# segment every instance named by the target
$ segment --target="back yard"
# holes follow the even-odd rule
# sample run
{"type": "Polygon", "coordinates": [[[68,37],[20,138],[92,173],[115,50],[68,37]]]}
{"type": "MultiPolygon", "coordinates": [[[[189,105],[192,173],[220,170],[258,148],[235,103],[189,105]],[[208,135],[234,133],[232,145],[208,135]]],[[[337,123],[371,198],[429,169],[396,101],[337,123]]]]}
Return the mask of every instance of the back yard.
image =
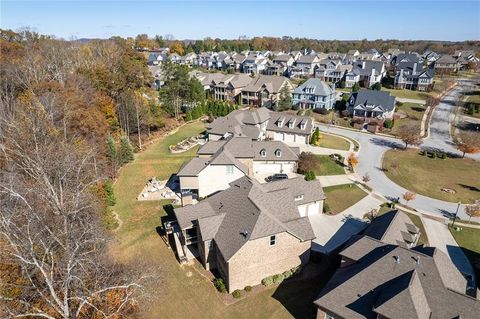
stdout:
{"type": "Polygon", "coordinates": [[[160,282],[153,281],[145,287],[150,298],[143,301],[141,307],[145,311],[145,318],[286,318],[311,316],[312,308],[312,301],[324,284],[322,278],[305,279],[294,282],[286,282],[278,288],[273,287],[257,293],[255,297],[248,297],[228,306],[221,302],[212,284],[196,270],[199,265],[180,267],[172,250],[169,250],[157,233],[157,229],[161,224],[161,218],[167,216],[170,201],[137,201],[136,197],[142,189],[148,178],[155,176],[161,179],[165,179],[178,170],[182,163],[195,155],[197,147],[182,154],[173,155],[169,153],[168,146],[180,141],[186,137],[196,135],[204,130],[204,125],[198,121],[185,126],[176,133],[157,142],[141,153],[136,155],[134,162],[121,169],[119,177],[115,184],[115,192],[117,203],[114,209],[122,221],[122,226],[114,234],[116,240],[112,245],[112,253],[117,260],[141,269],[150,269],[160,278],[160,282]]]}
{"type": "Polygon", "coordinates": [[[330,208],[332,214],[339,213],[358,202],[368,194],[355,184],[345,184],[343,185],[339,185],[327,187],[323,189],[327,198],[324,205],[330,208]]]}

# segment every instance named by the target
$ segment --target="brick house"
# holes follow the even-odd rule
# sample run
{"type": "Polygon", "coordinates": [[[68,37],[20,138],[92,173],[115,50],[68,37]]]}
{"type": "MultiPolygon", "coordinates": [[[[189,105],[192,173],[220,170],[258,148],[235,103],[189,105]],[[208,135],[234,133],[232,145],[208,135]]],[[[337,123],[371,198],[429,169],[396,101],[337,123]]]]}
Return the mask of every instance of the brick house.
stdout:
{"type": "Polygon", "coordinates": [[[246,176],[231,183],[229,188],[213,195],[195,205],[187,206],[175,209],[175,214],[178,224],[178,239],[177,250],[181,256],[187,249],[197,255],[206,269],[217,269],[226,284],[229,292],[249,286],[260,284],[262,279],[285,271],[309,262],[311,241],[315,237],[307,215],[320,214],[325,196],[318,181],[305,181],[302,177],[262,184],[246,176]]]}

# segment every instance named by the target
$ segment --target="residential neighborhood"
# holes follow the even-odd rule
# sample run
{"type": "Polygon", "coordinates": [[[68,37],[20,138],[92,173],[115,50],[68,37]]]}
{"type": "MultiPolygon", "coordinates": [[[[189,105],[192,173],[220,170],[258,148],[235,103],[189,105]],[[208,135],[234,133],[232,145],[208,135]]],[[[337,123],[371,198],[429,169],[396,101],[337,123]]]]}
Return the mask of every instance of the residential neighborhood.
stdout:
{"type": "Polygon", "coordinates": [[[222,318],[247,319],[480,319],[480,1],[255,1],[43,1],[32,2],[3,0],[0,20],[0,318],[93,319],[222,318]]]}

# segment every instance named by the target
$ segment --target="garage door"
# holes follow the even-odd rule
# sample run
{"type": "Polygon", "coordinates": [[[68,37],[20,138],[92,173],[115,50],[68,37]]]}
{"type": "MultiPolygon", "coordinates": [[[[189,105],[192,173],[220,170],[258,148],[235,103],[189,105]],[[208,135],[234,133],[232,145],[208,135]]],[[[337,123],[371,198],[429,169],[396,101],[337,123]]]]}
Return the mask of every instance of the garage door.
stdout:
{"type": "Polygon", "coordinates": [[[269,173],[271,174],[276,173],[280,173],[282,168],[281,164],[265,163],[254,163],[253,165],[253,169],[255,173],[259,173],[260,174],[265,173],[269,173]]]}
{"type": "Polygon", "coordinates": [[[282,133],[274,132],[273,139],[277,141],[283,141],[284,137],[283,135],[285,134],[282,133]]]}
{"type": "Polygon", "coordinates": [[[295,171],[295,165],[294,163],[292,164],[281,164],[282,166],[282,173],[294,173],[295,171]]]}
{"type": "Polygon", "coordinates": [[[284,141],[286,142],[290,142],[294,143],[295,141],[295,135],[293,134],[289,134],[285,133],[284,136],[284,141]]]}

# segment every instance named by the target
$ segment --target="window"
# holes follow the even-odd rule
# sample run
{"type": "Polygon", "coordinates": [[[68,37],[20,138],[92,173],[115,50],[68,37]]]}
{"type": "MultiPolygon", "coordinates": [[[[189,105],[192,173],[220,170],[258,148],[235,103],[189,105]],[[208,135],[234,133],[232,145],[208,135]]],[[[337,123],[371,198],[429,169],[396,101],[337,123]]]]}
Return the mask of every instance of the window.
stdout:
{"type": "Polygon", "coordinates": [[[227,165],[226,168],[226,174],[229,175],[234,174],[234,166],[232,165],[227,165]]]}
{"type": "Polygon", "coordinates": [[[335,319],[335,317],[331,315],[325,313],[325,319],[335,319]]]}
{"type": "Polygon", "coordinates": [[[275,151],[275,155],[276,157],[280,157],[281,155],[281,150],[280,149],[276,149],[275,151]]]}
{"type": "Polygon", "coordinates": [[[276,235],[272,235],[271,237],[270,235],[270,246],[274,246],[276,243],[276,235]]]}
{"type": "Polygon", "coordinates": [[[295,196],[294,200],[297,201],[302,200],[304,197],[304,195],[302,194],[295,196]]]}
{"type": "Polygon", "coordinates": [[[266,157],[266,150],[264,149],[263,148],[260,152],[261,157],[266,157]]]}

